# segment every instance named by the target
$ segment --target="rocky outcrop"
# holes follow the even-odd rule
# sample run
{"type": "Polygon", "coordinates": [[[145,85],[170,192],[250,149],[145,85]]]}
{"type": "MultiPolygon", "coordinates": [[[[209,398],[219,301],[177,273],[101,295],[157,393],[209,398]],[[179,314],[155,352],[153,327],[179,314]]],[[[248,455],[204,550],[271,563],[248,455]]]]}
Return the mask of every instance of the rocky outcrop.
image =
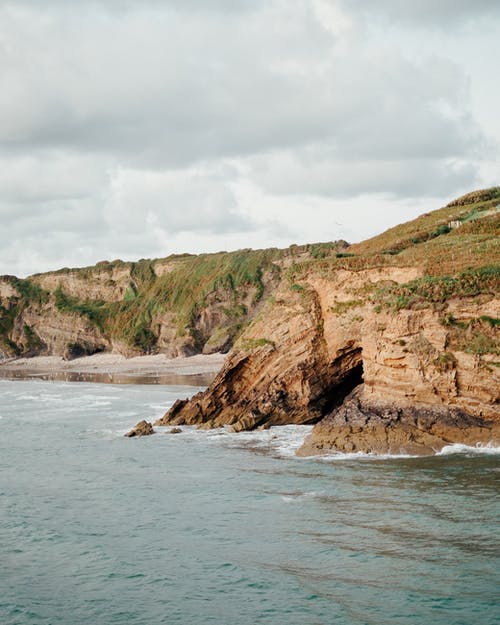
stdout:
{"type": "Polygon", "coordinates": [[[200,255],[179,255],[157,260],[142,260],[132,264],[119,261],[97,263],[94,267],[61,270],[32,276],[23,280],[10,276],[0,276],[0,348],[10,356],[55,355],[71,358],[100,351],[114,351],[129,357],[143,353],[163,353],[171,357],[227,352],[244,328],[260,312],[267,297],[279,283],[282,271],[295,262],[311,260],[314,254],[333,255],[346,246],[345,242],[292,247],[284,250],[240,250],[236,252],[200,255]]]}
{"type": "Polygon", "coordinates": [[[121,301],[127,291],[134,282],[132,273],[133,263],[123,263],[115,264],[107,262],[102,262],[93,267],[73,270],[69,269],[35,275],[31,279],[44,290],[52,292],[60,288],[66,294],[80,300],[92,300],[121,301]]]}
{"type": "Polygon", "coordinates": [[[183,432],[182,428],[176,427],[175,427],[171,429],[166,433],[171,434],[179,434],[183,432]]]}
{"type": "MultiPolygon", "coordinates": [[[[158,425],[197,424],[205,428],[232,425],[234,430],[251,429],[264,425],[282,425],[288,423],[313,423],[321,417],[326,400],[324,388],[336,368],[328,366],[326,346],[317,328],[321,321],[321,309],[314,292],[298,291],[282,288],[277,293],[274,302],[268,305],[261,315],[240,340],[236,349],[228,357],[223,368],[208,391],[200,393],[189,401],[178,401],[164,417],[157,421],[158,425]],[[311,371],[318,372],[314,377],[310,376],[311,371]]],[[[342,370],[335,372],[340,381],[342,370]]]]}
{"type": "Polygon", "coordinates": [[[39,306],[29,306],[20,312],[15,321],[10,338],[22,351],[26,355],[57,355],[69,360],[79,356],[87,355],[111,349],[111,342],[103,335],[101,331],[86,318],[75,314],[64,314],[50,303],[39,306]]]}
{"type": "Polygon", "coordinates": [[[155,261],[100,263],[93,268],[61,271],[23,281],[9,276],[0,280],[0,349],[5,353],[65,353],[69,358],[83,351],[114,350],[128,355],[158,351],[174,356],[231,349],[224,366],[210,388],[188,400],[177,402],[157,423],[161,425],[196,425],[203,428],[228,426],[237,431],[294,423],[317,423],[308,447],[314,453],[330,449],[403,450],[430,452],[451,441],[483,442],[498,431],[500,390],[498,330],[500,311],[499,187],[473,193],[359,244],[348,246],[343,242],[290,247],[286,250],[248,250],[199,256],[183,255],[155,261]]]}
{"type": "Polygon", "coordinates": [[[496,355],[498,348],[496,323],[500,302],[492,296],[450,299],[446,304],[397,310],[377,306],[368,296],[384,285],[410,282],[419,276],[417,268],[385,267],[357,271],[337,270],[327,277],[316,271],[306,272],[298,282],[283,282],[274,298],[240,339],[211,387],[188,401],[178,401],[157,423],[161,425],[197,425],[203,428],[230,426],[236,431],[293,423],[316,423],[312,437],[300,453],[325,453],[332,450],[415,453],[431,453],[449,442],[482,443],[492,442],[498,434],[500,385],[496,355]],[[483,341],[481,349],[473,348],[477,336],[483,341]],[[345,398],[363,381],[356,393],[345,398]]]}
{"type": "Polygon", "coordinates": [[[372,272],[358,272],[338,271],[333,281],[311,276],[300,284],[284,280],[271,301],[240,339],[210,389],[197,395],[189,401],[178,401],[157,424],[197,424],[206,428],[230,425],[237,431],[267,425],[316,423],[343,396],[362,380],[362,317],[359,310],[365,305],[357,301],[352,306],[353,292],[374,281],[390,277],[402,279],[415,276],[413,269],[405,272],[398,269],[372,272]]]}
{"type": "Polygon", "coordinates": [[[362,384],[347,397],[341,405],[314,427],[312,432],[298,451],[298,456],[309,456],[335,452],[356,453],[427,455],[440,451],[444,446],[455,443],[474,445],[500,445],[500,421],[487,420],[473,416],[457,408],[432,405],[411,405],[403,407],[396,402],[375,402],[365,398],[362,384]]]}
{"type": "Polygon", "coordinates": [[[155,433],[151,423],[145,420],[141,420],[137,425],[124,435],[126,437],[138,437],[147,436],[151,435],[155,433]]]}

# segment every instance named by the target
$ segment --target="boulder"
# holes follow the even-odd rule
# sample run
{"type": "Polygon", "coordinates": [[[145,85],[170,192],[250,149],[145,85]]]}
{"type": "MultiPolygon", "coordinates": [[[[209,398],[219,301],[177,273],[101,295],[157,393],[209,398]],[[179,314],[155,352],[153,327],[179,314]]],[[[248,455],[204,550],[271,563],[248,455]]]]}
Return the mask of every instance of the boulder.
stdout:
{"type": "Polygon", "coordinates": [[[150,423],[145,420],[141,420],[135,427],[125,434],[125,437],[138,437],[151,435],[155,433],[151,423],[150,423]]]}

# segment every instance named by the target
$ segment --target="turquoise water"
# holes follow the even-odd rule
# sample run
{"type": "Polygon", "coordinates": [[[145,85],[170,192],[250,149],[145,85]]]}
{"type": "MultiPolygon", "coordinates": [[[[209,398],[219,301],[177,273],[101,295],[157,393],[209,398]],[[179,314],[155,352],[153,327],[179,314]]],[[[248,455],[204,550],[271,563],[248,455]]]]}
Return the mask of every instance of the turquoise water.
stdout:
{"type": "Polygon", "coordinates": [[[500,460],[497,454],[469,450],[425,459],[409,458],[377,459],[347,457],[325,460],[295,459],[292,452],[309,428],[289,427],[256,434],[187,431],[177,435],[158,434],[144,439],[126,439],[121,435],[139,419],[158,417],[171,402],[198,389],[182,387],[132,386],[0,380],[0,625],[216,624],[221,625],[352,625],[492,625],[500,622],[498,607],[498,531],[500,460]]]}

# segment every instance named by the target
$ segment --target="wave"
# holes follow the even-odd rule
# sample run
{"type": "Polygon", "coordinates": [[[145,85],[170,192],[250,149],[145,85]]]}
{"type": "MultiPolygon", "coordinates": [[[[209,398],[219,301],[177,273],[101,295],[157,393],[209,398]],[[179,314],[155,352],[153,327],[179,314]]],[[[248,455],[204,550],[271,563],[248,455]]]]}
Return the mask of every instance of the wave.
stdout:
{"type": "MultiPolygon", "coordinates": [[[[282,457],[295,457],[295,453],[302,444],[305,438],[312,431],[312,426],[304,425],[288,425],[284,426],[274,426],[266,430],[233,432],[228,427],[205,430],[200,430],[193,426],[182,426],[182,433],[183,437],[203,439],[207,443],[228,445],[232,447],[252,450],[257,452],[270,453],[282,457]]],[[[158,432],[168,432],[172,426],[159,426],[155,428],[158,432]]]]}
{"type": "MultiPolygon", "coordinates": [[[[334,452],[326,455],[314,456],[307,456],[306,459],[312,459],[324,462],[329,462],[343,460],[390,460],[399,459],[422,458],[420,455],[402,454],[403,453],[396,454],[388,453],[382,454],[359,452],[353,452],[349,453],[341,452],[334,452]]],[[[425,457],[457,455],[500,455],[500,447],[488,444],[486,445],[477,444],[476,446],[471,446],[464,444],[457,443],[444,446],[440,451],[425,457]]]]}
{"type": "MultiPolygon", "coordinates": [[[[309,425],[286,425],[284,426],[274,426],[266,430],[258,431],[245,431],[236,433],[227,428],[219,428],[208,430],[201,430],[193,426],[182,426],[182,436],[202,440],[206,443],[228,445],[232,447],[246,449],[261,453],[267,453],[284,458],[294,458],[300,461],[304,460],[328,463],[341,461],[358,460],[376,461],[393,460],[402,460],[422,457],[414,454],[396,453],[332,452],[328,454],[297,457],[296,453],[313,427],[309,425]]],[[[500,455],[500,447],[489,445],[482,445],[470,446],[463,444],[446,445],[441,451],[434,453],[435,456],[444,456],[456,454],[481,455],[500,455]]],[[[160,426],[155,428],[158,433],[167,433],[172,426],[160,426]]],[[[115,432],[121,436],[126,432],[121,429],[115,432]]],[[[178,440],[176,436],[172,440],[178,440]]]]}
{"type": "Polygon", "coordinates": [[[315,499],[324,496],[324,492],[320,491],[304,491],[306,492],[289,493],[281,494],[281,500],[287,503],[304,501],[305,500],[315,499]]]}
{"type": "Polygon", "coordinates": [[[302,425],[287,425],[285,426],[275,426],[266,430],[235,433],[230,432],[226,432],[231,442],[237,446],[251,447],[255,450],[275,454],[281,457],[295,457],[295,453],[303,443],[305,438],[312,431],[312,426],[302,425]]]}
{"type": "Polygon", "coordinates": [[[404,454],[400,453],[396,454],[388,453],[381,454],[360,452],[334,452],[326,455],[306,456],[305,458],[310,460],[312,459],[324,462],[329,462],[343,460],[385,460],[402,459],[417,458],[417,455],[404,454]]]}
{"type": "Polygon", "coordinates": [[[435,455],[442,456],[458,454],[487,455],[496,455],[500,454],[500,447],[489,444],[484,445],[479,443],[474,446],[470,446],[465,444],[456,443],[454,444],[446,445],[435,455]]]}

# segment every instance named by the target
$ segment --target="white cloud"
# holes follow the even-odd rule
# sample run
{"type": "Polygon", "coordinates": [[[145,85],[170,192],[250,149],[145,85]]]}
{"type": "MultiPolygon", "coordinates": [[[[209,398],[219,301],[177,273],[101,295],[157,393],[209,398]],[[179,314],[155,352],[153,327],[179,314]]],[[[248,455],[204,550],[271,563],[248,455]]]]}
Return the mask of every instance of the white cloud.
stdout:
{"type": "Polygon", "coordinates": [[[398,212],[390,203],[425,197],[443,200],[484,182],[494,183],[499,134],[497,118],[490,103],[499,87],[487,78],[497,74],[493,50],[495,22],[491,21],[487,56],[480,54],[481,41],[473,29],[464,33],[464,20],[484,19],[499,4],[490,2],[377,3],[360,0],[213,0],[143,0],[83,0],[73,3],[54,0],[0,0],[0,209],[3,230],[0,273],[88,263],[104,258],[163,255],[187,245],[187,251],[282,244],[324,238],[323,220],[332,218],[328,233],[345,232],[350,240],[375,232],[382,222],[374,217],[337,228],[336,211],[361,215],[367,201],[397,219],[398,212]],[[445,28],[441,38],[432,38],[423,26],[431,19],[445,28]],[[488,80],[484,98],[479,88],[488,80]]]}
{"type": "Polygon", "coordinates": [[[111,227],[119,231],[136,231],[153,227],[164,230],[168,234],[187,232],[225,233],[252,229],[253,224],[239,213],[236,198],[230,184],[232,175],[227,173],[228,168],[217,171],[210,168],[199,167],[180,171],[159,171],[119,170],[113,177],[109,195],[105,208],[106,219],[111,227]]]}
{"type": "Polygon", "coordinates": [[[404,22],[411,26],[421,22],[427,25],[450,28],[450,24],[462,21],[486,17],[500,13],[500,6],[497,0],[424,0],[402,2],[401,0],[379,0],[375,3],[371,0],[336,0],[348,11],[360,11],[375,17],[381,17],[404,22]]]}

